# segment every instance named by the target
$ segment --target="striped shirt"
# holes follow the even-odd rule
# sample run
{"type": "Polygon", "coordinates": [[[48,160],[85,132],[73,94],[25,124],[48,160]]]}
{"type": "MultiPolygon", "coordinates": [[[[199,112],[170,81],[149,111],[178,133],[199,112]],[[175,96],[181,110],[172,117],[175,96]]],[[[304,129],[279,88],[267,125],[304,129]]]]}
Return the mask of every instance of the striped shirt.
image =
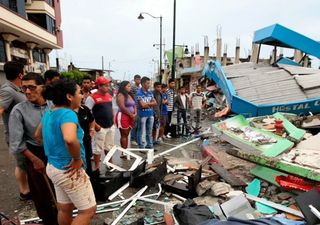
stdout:
{"type": "Polygon", "coordinates": [[[173,111],[174,103],[175,94],[175,90],[174,89],[170,89],[165,93],[167,93],[168,99],[168,111],[171,112],[173,111]]]}

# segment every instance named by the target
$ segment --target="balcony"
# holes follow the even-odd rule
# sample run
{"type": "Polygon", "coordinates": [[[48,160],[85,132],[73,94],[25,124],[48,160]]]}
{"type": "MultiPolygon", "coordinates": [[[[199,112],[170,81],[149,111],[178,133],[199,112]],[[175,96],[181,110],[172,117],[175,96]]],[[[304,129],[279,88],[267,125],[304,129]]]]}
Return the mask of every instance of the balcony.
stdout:
{"type": "Polygon", "coordinates": [[[62,47],[57,44],[57,37],[39,26],[33,23],[0,5],[0,33],[11,33],[19,36],[19,41],[26,42],[36,42],[39,48],[45,48],[58,49],[62,47]]]}
{"type": "Polygon", "coordinates": [[[49,15],[50,17],[55,18],[55,12],[53,7],[49,5],[46,1],[32,1],[32,3],[30,4],[26,4],[26,12],[29,13],[44,13],[49,15]]]}

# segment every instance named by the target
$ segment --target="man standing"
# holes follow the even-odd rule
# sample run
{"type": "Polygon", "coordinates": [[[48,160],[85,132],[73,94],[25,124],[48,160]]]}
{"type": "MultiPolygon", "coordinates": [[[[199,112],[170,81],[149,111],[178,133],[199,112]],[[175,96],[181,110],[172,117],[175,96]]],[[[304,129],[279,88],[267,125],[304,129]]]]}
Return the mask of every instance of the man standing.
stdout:
{"type": "Polygon", "coordinates": [[[112,97],[109,92],[110,81],[106,79],[106,78],[102,76],[97,78],[95,85],[98,87],[97,92],[87,97],[85,104],[92,112],[95,119],[96,125],[96,132],[94,136],[94,140],[92,148],[94,156],[94,165],[95,163],[94,171],[100,168],[101,151],[105,151],[105,153],[111,149],[114,145],[115,126],[113,126],[113,118],[112,97]]]}
{"type": "Polygon", "coordinates": [[[60,73],[58,71],[52,70],[47,70],[44,74],[45,84],[48,85],[52,84],[55,81],[60,79],[60,73]]]}
{"type": "Polygon", "coordinates": [[[201,110],[203,110],[205,104],[206,98],[203,92],[201,92],[201,85],[197,85],[196,88],[196,92],[191,93],[190,100],[190,107],[192,110],[192,117],[196,119],[195,120],[196,124],[195,129],[198,130],[202,127],[200,127],[201,114],[201,110]]]}
{"type": "Polygon", "coordinates": [[[38,215],[43,221],[45,225],[57,225],[57,210],[53,193],[45,173],[45,165],[47,162],[43,147],[35,138],[35,132],[41,120],[43,112],[48,108],[45,100],[42,95],[44,80],[41,76],[35,73],[29,73],[22,78],[22,89],[27,97],[27,101],[21,102],[14,107],[10,115],[9,128],[9,143],[10,149],[13,154],[23,154],[26,158],[28,181],[32,198],[34,202],[38,215]]]}
{"type": "MultiPolygon", "coordinates": [[[[5,127],[5,138],[8,145],[9,143],[9,132],[8,125],[10,112],[15,105],[23,101],[26,99],[20,88],[21,86],[21,80],[24,74],[24,64],[17,62],[11,61],[4,64],[4,70],[6,77],[7,81],[1,86],[0,93],[0,113],[2,116],[5,127]]],[[[15,176],[18,182],[20,193],[20,200],[25,200],[30,199],[30,192],[27,180],[26,169],[26,161],[24,155],[18,152],[15,156],[17,163],[15,170],[15,176]]]]}
{"type": "Polygon", "coordinates": [[[186,116],[187,111],[189,108],[189,101],[188,97],[185,92],[185,87],[181,87],[179,91],[179,94],[175,97],[174,104],[177,108],[177,119],[179,130],[178,134],[183,135],[184,133],[184,131],[186,131],[185,135],[189,134],[189,129],[187,123],[187,114],[186,116]],[[181,118],[183,121],[183,123],[181,123],[181,118]]]}
{"type": "Polygon", "coordinates": [[[134,76],[134,82],[131,87],[131,92],[134,97],[136,97],[137,90],[138,91],[141,87],[141,76],[137,74],[134,76]]]}
{"type": "Polygon", "coordinates": [[[141,85],[142,85],[141,89],[139,89],[136,95],[136,97],[138,105],[138,110],[139,122],[138,126],[137,139],[139,147],[140,148],[153,148],[152,135],[152,131],[154,119],[154,114],[153,107],[157,105],[157,103],[155,99],[154,98],[153,94],[149,89],[151,85],[151,80],[147,77],[143,77],[141,80],[141,85]],[[143,142],[143,134],[145,134],[146,144],[146,146],[143,142]]]}
{"type": "Polygon", "coordinates": [[[159,139],[160,121],[161,112],[162,106],[162,100],[161,87],[161,83],[159,82],[154,82],[154,89],[153,94],[157,104],[154,107],[154,116],[153,135],[153,142],[154,144],[158,144],[160,143],[158,139],[159,139]]]}
{"type": "Polygon", "coordinates": [[[172,113],[174,109],[175,90],[175,81],[174,79],[170,79],[169,82],[169,88],[167,92],[168,100],[168,105],[167,109],[168,113],[168,119],[166,127],[165,133],[167,137],[167,138],[171,138],[171,127],[172,113]]]}
{"type": "Polygon", "coordinates": [[[159,139],[159,141],[162,141],[164,134],[165,127],[167,123],[168,112],[167,107],[168,103],[167,88],[167,84],[162,84],[161,87],[162,100],[160,122],[159,139]]]}
{"type": "MultiPolygon", "coordinates": [[[[131,92],[135,99],[136,102],[137,98],[136,100],[136,95],[137,91],[141,88],[141,76],[137,74],[134,77],[134,84],[132,84],[131,88],[131,92]]],[[[130,134],[131,138],[131,142],[135,144],[137,143],[137,134],[139,119],[139,117],[137,117],[135,121],[134,126],[132,129],[130,134]]]]}
{"type": "Polygon", "coordinates": [[[87,98],[91,93],[92,84],[91,81],[92,81],[90,76],[84,76],[82,80],[81,90],[83,95],[83,102],[84,104],[87,98]]]}

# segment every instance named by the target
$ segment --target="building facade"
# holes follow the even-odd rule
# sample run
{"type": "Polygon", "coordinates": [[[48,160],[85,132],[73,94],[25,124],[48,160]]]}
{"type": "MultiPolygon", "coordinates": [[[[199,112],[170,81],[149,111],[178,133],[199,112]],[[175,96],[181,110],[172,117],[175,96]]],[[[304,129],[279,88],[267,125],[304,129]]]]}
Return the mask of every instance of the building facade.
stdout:
{"type": "Polygon", "coordinates": [[[63,46],[63,41],[61,28],[61,21],[60,0],[0,0],[0,83],[3,83],[4,78],[3,71],[3,66],[6,61],[19,61],[23,63],[27,72],[34,72],[41,73],[50,68],[49,61],[49,53],[54,49],[61,49],[63,46]]]}

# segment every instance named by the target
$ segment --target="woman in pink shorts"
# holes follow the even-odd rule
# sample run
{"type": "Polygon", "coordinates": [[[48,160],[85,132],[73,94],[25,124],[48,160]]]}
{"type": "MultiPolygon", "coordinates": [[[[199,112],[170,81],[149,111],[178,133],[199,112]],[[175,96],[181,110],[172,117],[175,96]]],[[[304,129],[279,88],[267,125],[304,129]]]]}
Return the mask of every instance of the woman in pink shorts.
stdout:
{"type": "Polygon", "coordinates": [[[117,93],[116,99],[119,109],[115,117],[115,123],[118,128],[119,128],[121,136],[120,141],[121,147],[125,149],[128,147],[128,137],[130,133],[131,128],[133,128],[135,119],[137,115],[137,111],[135,103],[134,98],[131,93],[131,86],[129,81],[122,81],[119,86],[118,95],[117,93]]]}

